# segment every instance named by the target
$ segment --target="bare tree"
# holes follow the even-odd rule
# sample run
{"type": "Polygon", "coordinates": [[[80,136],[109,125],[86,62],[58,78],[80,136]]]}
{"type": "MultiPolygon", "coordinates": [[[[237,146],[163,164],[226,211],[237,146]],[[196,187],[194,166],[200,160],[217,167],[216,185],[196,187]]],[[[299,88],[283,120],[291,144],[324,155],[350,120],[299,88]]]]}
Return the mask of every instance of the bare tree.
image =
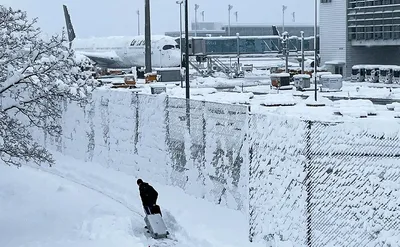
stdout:
{"type": "Polygon", "coordinates": [[[69,49],[65,34],[44,38],[39,28],[35,27],[36,19],[29,20],[25,12],[4,7],[0,5],[0,157],[6,164],[20,166],[22,162],[33,161],[39,165],[45,163],[52,165],[54,161],[50,153],[36,142],[31,134],[32,128],[40,128],[46,133],[56,136],[61,134],[60,119],[62,115],[61,103],[67,99],[85,103],[96,83],[96,80],[89,79],[89,75],[82,71],[75,59],[73,51],[69,49]]]}

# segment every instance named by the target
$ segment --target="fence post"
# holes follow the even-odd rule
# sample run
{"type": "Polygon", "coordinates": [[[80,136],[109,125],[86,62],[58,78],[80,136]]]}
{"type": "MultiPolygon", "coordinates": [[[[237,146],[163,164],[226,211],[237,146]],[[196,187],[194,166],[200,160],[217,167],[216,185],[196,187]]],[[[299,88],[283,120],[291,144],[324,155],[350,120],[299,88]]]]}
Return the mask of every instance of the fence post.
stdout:
{"type": "Polygon", "coordinates": [[[202,146],[203,164],[203,169],[206,165],[206,149],[207,143],[206,124],[206,112],[207,114],[206,102],[204,101],[202,101],[202,108],[203,106],[202,115],[202,146]]]}
{"type": "Polygon", "coordinates": [[[312,217],[311,196],[311,192],[312,194],[311,187],[311,169],[312,155],[311,144],[312,146],[311,139],[312,121],[308,120],[307,122],[306,120],[307,125],[306,136],[306,143],[305,152],[306,160],[304,169],[306,174],[305,178],[306,194],[306,242],[308,247],[312,247],[312,217]]]}
{"type": "Polygon", "coordinates": [[[186,99],[186,114],[187,126],[189,134],[191,133],[190,128],[190,99],[186,99]]]}
{"type": "Polygon", "coordinates": [[[138,150],[137,146],[139,139],[139,94],[135,92],[136,100],[135,104],[136,102],[135,123],[135,128],[134,145],[134,153],[137,154],[138,154],[138,150]]]}
{"type": "Polygon", "coordinates": [[[170,96],[166,95],[165,104],[166,102],[165,109],[165,118],[166,136],[166,143],[169,149],[170,147],[170,116],[169,101],[169,97],[170,96]]]}

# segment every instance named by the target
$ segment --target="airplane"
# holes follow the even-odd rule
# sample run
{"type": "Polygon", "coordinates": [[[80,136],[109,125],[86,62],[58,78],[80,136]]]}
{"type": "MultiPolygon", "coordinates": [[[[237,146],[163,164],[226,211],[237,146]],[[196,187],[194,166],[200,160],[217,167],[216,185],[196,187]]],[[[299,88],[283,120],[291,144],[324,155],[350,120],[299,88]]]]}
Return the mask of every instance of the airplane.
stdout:
{"type": "MultiPolygon", "coordinates": [[[[133,67],[145,67],[145,36],[122,36],[96,37],[84,39],[74,39],[76,38],[75,34],[67,7],[63,5],[68,37],[70,43],[70,47],[75,50],[77,54],[83,55],[93,61],[98,67],[112,69],[130,69],[133,67]]],[[[157,67],[179,67],[182,62],[180,48],[174,38],[162,35],[151,35],[151,46],[152,50],[151,54],[152,66],[157,67]]]]}

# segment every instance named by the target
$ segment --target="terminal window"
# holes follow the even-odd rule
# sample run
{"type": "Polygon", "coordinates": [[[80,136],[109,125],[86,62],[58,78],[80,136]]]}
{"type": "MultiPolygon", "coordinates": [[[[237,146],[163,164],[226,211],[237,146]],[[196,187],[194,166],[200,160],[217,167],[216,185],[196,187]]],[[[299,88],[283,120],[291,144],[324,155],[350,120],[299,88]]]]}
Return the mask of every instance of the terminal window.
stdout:
{"type": "Polygon", "coordinates": [[[347,21],[348,19],[348,40],[381,40],[400,39],[400,0],[371,0],[367,1],[355,0],[348,0],[347,21]]]}
{"type": "Polygon", "coordinates": [[[328,3],[332,2],[332,0],[321,0],[321,3],[328,3]]]}

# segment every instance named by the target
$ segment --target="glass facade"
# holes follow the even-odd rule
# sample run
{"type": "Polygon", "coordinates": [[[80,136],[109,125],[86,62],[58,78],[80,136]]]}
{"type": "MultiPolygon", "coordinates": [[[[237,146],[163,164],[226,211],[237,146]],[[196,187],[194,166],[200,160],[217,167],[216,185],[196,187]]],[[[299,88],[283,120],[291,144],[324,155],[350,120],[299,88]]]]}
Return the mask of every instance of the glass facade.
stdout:
{"type": "MultiPolygon", "coordinates": [[[[252,26],[236,25],[232,24],[230,30],[231,28],[231,36],[236,36],[236,33],[238,33],[242,36],[262,36],[273,35],[272,25],[258,26],[252,26]]],[[[292,26],[288,23],[284,30],[288,32],[290,36],[295,35],[300,36],[300,32],[304,30],[304,33],[305,37],[314,36],[314,26],[312,25],[296,26],[292,26]]],[[[282,27],[279,25],[277,25],[278,30],[282,33],[282,27]]],[[[227,32],[228,26],[226,25],[222,28],[227,32]]]]}
{"type": "MultiPolygon", "coordinates": [[[[280,49],[279,46],[279,38],[274,39],[239,39],[239,50],[240,54],[261,54],[274,51],[276,52],[280,49]]],[[[205,40],[206,54],[218,53],[219,54],[237,54],[237,39],[221,39],[219,40],[205,40]]]]}
{"type": "Polygon", "coordinates": [[[347,12],[348,26],[348,40],[379,40],[400,39],[400,0],[348,0],[347,12]]]}
{"type": "MultiPolygon", "coordinates": [[[[243,38],[239,39],[239,50],[240,54],[263,54],[271,52],[278,52],[282,50],[282,44],[280,38],[243,38]]],[[[204,54],[237,54],[237,39],[217,38],[219,39],[204,39],[204,44],[205,49],[204,54]]],[[[297,38],[291,38],[288,43],[288,47],[290,51],[301,51],[301,40],[297,38]]],[[[304,40],[304,51],[312,50],[314,40],[309,38],[304,40]]]]}

